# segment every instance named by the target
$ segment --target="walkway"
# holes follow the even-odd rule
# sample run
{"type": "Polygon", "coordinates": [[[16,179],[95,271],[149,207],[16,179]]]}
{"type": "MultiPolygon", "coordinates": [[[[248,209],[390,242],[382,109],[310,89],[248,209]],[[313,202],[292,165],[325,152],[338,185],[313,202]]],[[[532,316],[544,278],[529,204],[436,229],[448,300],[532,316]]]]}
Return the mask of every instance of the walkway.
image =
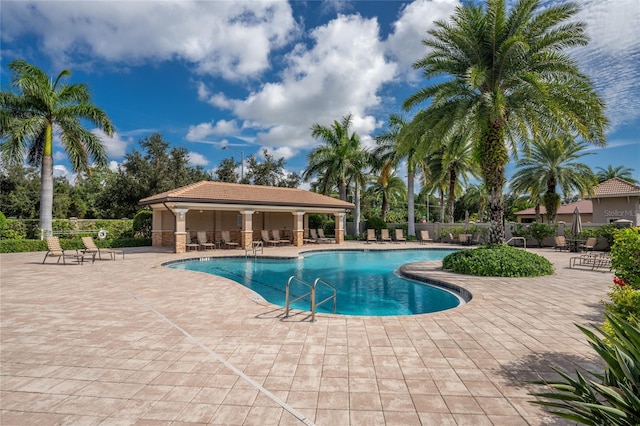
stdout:
{"type": "MultiPolygon", "coordinates": [[[[439,313],[404,317],[348,317],[319,315],[316,323],[303,321],[305,314],[283,319],[283,309],[255,301],[250,291],[224,278],[161,267],[164,261],[197,256],[193,252],[181,255],[148,249],[128,249],[126,258],[78,265],[41,264],[44,253],[0,255],[1,271],[0,421],[1,425],[113,424],[330,425],[552,425],[565,424],[528,402],[537,375],[553,379],[549,362],[568,368],[597,368],[597,359],[574,323],[586,325],[601,322],[603,300],[614,275],[609,272],[568,269],[570,254],[546,249],[532,250],[550,259],[556,266],[555,276],[527,279],[474,278],[438,271],[433,263],[413,267],[437,278],[465,287],[473,293],[473,300],[463,307],[439,313]]],[[[397,244],[371,245],[351,241],[342,248],[405,248],[397,244]]],[[[265,254],[297,254],[296,247],[265,248],[265,254]]],[[[239,254],[241,250],[214,253],[239,254]]]]}

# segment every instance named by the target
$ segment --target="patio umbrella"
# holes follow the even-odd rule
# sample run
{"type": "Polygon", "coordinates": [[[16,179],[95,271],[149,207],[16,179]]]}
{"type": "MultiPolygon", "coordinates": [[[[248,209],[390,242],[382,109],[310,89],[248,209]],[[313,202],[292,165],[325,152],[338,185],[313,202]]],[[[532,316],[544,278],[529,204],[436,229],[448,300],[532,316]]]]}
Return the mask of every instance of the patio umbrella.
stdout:
{"type": "Polygon", "coordinates": [[[582,231],[582,226],[580,214],[579,210],[577,207],[574,209],[573,216],[571,230],[572,234],[574,238],[578,236],[582,231]]]}

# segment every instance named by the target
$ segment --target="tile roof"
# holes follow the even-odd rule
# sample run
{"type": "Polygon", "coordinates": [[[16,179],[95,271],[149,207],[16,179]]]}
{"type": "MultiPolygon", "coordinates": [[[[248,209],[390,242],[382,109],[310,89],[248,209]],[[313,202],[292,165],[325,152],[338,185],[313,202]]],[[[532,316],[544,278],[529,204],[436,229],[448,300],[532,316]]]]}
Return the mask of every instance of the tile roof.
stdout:
{"type": "Polygon", "coordinates": [[[594,188],[594,195],[589,198],[611,197],[633,195],[640,196],[640,187],[622,179],[615,177],[603,182],[594,188]]]}
{"type": "MultiPolygon", "coordinates": [[[[579,201],[560,206],[556,214],[559,215],[573,214],[576,206],[581,214],[593,214],[593,205],[591,200],[581,200],[579,201]]],[[[535,215],[535,208],[529,208],[515,213],[513,214],[517,215],[535,215]]],[[[546,209],[542,204],[540,207],[540,215],[546,214],[546,209]]]]}
{"type": "Polygon", "coordinates": [[[300,189],[240,184],[208,181],[203,181],[151,196],[140,200],[140,204],[146,205],[164,202],[191,202],[225,204],[235,204],[266,205],[333,208],[348,209],[354,209],[353,204],[330,197],[300,189]]]}

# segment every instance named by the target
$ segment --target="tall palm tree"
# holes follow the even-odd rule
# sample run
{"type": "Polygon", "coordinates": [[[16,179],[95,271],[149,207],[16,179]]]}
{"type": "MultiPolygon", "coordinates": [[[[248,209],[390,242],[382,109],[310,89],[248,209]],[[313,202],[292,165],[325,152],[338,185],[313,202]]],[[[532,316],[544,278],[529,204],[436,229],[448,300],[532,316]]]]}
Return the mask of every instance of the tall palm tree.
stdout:
{"type": "Polygon", "coordinates": [[[403,159],[407,158],[407,198],[408,208],[407,212],[408,222],[408,236],[415,236],[415,196],[414,192],[415,170],[415,144],[419,138],[409,128],[409,123],[401,115],[395,114],[391,114],[389,118],[389,123],[388,130],[377,136],[376,139],[377,146],[373,153],[373,157],[379,160],[384,165],[387,161],[394,167],[398,165],[403,159]]]}
{"type": "Polygon", "coordinates": [[[385,165],[373,184],[367,189],[371,194],[380,199],[381,205],[381,216],[382,220],[386,221],[386,216],[390,205],[395,205],[406,200],[407,196],[407,188],[403,180],[399,177],[396,174],[389,163],[385,163],[385,165]]]}
{"type": "Polygon", "coordinates": [[[441,168],[447,176],[448,184],[447,215],[450,223],[454,223],[454,211],[456,195],[461,189],[461,184],[467,184],[469,175],[476,177],[478,176],[476,163],[473,155],[471,142],[467,135],[461,134],[454,134],[448,143],[444,144],[438,152],[436,159],[441,162],[441,168]]]}
{"type": "Polygon", "coordinates": [[[11,163],[22,162],[26,156],[28,164],[41,168],[40,227],[48,236],[52,233],[53,183],[53,132],[59,130],[62,144],[71,162],[74,171],[89,171],[90,159],[98,166],[106,166],[107,162],[106,152],[99,138],[83,127],[81,120],[86,120],[103,130],[108,135],[113,135],[114,127],[104,111],[93,105],[88,87],[84,84],[65,84],[60,80],[71,75],[70,70],[63,70],[53,81],[40,69],[21,60],[9,63],[9,69],[13,72],[12,83],[17,92],[5,91],[0,92],[0,138],[2,142],[0,149],[5,160],[11,163]]]}
{"type": "Polygon", "coordinates": [[[634,169],[623,166],[618,166],[614,168],[612,165],[608,165],[606,169],[601,167],[596,167],[597,171],[596,174],[599,184],[607,180],[617,177],[633,184],[638,184],[638,181],[633,178],[632,174],[634,169]]]}
{"type": "MultiPolygon", "coordinates": [[[[329,193],[333,187],[338,187],[340,200],[346,201],[348,184],[352,177],[357,176],[356,182],[362,182],[360,174],[367,161],[367,154],[361,146],[360,139],[356,132],[350,133],[352,122],[352,114],[343,117],[339,123],[336,119],[330,128],[316,123],[311,126],[312,137],[322,140],[323,144],[318,146],[309,153],[307,158],[308,164],[302,175],[304,181],[309,181],[312,177],[317,176],[318,180],[316,188],[323,194],[329,193]]],[[[359,197],[360,186],[357,185],[355,199],[356,211],[354,212],[356,220],[356,234],[358,233],[359,211],[360,202],[359,197]]]]}
{"type": "Polygon", "coordinates": [[[526,143],[535,135],[550,135],[563,132],[574,134],[589,142],[604,146],[606,142],[604,133],[607,122],[604,112],[604,103],[596,93],[589,78],[580,71],[575,61],[563,53],[563,49],[588,44],[584,23],[571,20],[580,8],[572,2],[543,8],[540,0],[519,0],[508,12],[504,0],[487,0],[485,6],[468,2],[458,8],[448,21],[439,21],[423,43],[430,48],[429,53],[414,64],[433,84],[418,91],[405,100],[404,107],[409,109],[427,101],[431,102],[422,118],[435,134],[446,135],[460,128],[471,131],[484,182],[489,192],[490,227],[489,243],[504,243],[504,211],[503,190],[505,183],[505,167],[509,160],[509,147],[515,153],[519,142],[526,143]]]}
{"type": "Polygon", "coordinates": [[[566,136],[552,139],[535,140],[531,145],[531,151],[529,156],[520,160],[516,164],[517,171],[512,178],[512,189],[519,192],[530,191],[539,196],[544,192],[542,197],[547,213],[548,220],[553,223],[559,206],[560,198],[555,187],[559,186],[565,196],[571,192],[576,191],[581,194],[591,193],[598,181],[588,165],[576,161],[582,157],[591,153],[585,151],[587,144],[582,142],[577,142],[570,137],[566,136]]]}

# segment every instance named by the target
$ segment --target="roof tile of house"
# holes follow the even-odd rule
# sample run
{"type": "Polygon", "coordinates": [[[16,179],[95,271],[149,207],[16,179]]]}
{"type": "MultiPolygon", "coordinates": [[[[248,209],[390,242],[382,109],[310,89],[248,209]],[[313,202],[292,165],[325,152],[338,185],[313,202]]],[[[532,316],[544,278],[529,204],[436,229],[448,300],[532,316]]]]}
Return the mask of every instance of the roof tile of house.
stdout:
{"type": "Polygon", "coordinates": [[[353,204],[330,197],[297,188],[287,188],[206,181],[196,183],[151,196],[140,200],[140,204],[145,205],[164,202],[173,202],[177,201],[188,202],[271,205],[290,206],[310,206],[334,208],[354,209],[353,204]]]}
{"type": "Polygon", "coordinates": [[[609,197],[632,195],[640,195],[640,187],[622,179],[616,177],[601,183],[594,188],[594,195],[590,198],[609,197]]]}
{"type": "MultiPolygon", "coordinates": [[[[556,214],[559,215],[573,214],[576,206],[581,214],[593,214],[593,205],[591,200],[581,200],[579,201],[560,206],[556,214]]],[[[535,208],[530,208],[514,213],[514,214],[518,216],[523,215],[535,215],[535,208]]],[[[540,214],[546,214],[546,208],[541,205],[540,208],[540,214]]]]}

